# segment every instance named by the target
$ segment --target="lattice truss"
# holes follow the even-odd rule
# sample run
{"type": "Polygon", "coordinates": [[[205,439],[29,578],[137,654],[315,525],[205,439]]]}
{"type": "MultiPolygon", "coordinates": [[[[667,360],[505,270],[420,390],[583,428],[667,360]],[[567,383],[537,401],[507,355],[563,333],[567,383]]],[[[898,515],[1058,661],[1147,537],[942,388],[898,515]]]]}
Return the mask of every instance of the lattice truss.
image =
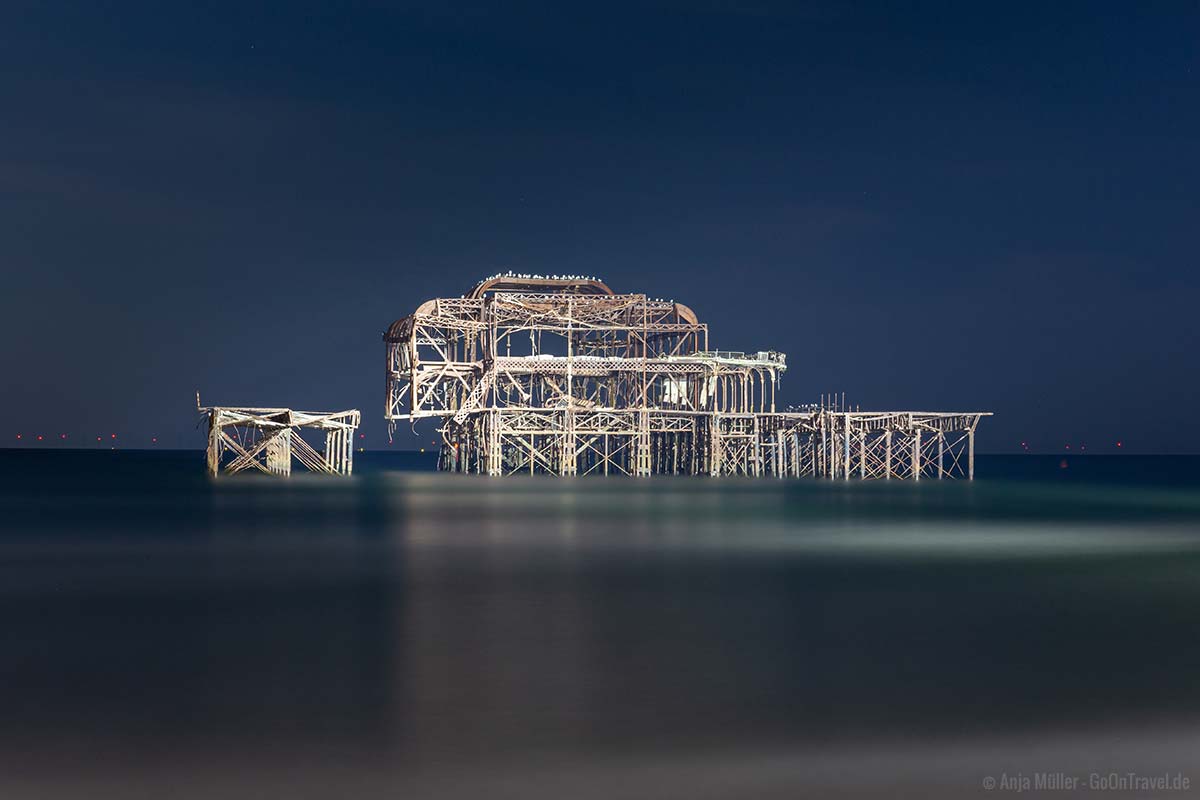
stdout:
{"type": "Polygon", "coordinates": [[[209,407],[198,409],[207,416],[208,426],[207,464],[209,475],[233,474],[247,470],[255,470],[274,475],[290,475],[293,461],[315,473],[351,475],[353,467],[353,437],[361,418],[359,410],[335,412],[306,412],[283,408],[253,408],[209,407]],[[319,451],[307,442],[300,433],[304,428],[323,432],[323,449],[319,451]]]}
{"type": "Polygon", "coordinates": [[[756,461],[763,465],[760,474],[868,479],[974,478],[974,436],[977,425],[986,412],[851,412],[823,410],[806,414],[771,415],[761,422],[768,432],[758,438],[765,454],[756,461]]]}
{"type": "Polygon", "coordinates": [[[708,330],[687,306],[638,294],[616,294],[600,281],[589,278],[504,275],[485,280],[465,297],[431,300],[390,326],[384,337],[386,345],[386,418],[392,426],[401,420],[437,419],[443,442],[439,464],[445,470],[493,474],[679,474],[853,477],[904,477],[969,475],[975,425],[983,414],[814,412],[777,412],[776,395],[787,358],[774,350],[749,353],[708,350],[708,330]]]}

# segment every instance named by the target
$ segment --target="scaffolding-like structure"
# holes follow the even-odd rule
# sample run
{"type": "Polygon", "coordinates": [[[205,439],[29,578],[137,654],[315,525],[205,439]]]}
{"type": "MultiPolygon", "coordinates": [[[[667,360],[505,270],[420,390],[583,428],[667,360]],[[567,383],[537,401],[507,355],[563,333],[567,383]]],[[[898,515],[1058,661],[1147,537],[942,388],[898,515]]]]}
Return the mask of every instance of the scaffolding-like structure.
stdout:
{"type": "Polygon", "coordinates": [[[498,475],[675,474],[907,479],[974,477],[974,430],[986,412],[862,412],[829,402],[796,410],[776,410],[779,381],[787,367],[785,354],[773,351],[750,353],[710,350],[707,326],[685,305],[640,294],[615,294],[599,279],[576,276],[507,275],[488,277],[464,297],[428,300],[412,314],[394,322],[385,333],[387,364],[385,417],[393,428],[400,420],[436,419],[442,439],[438,466],[443,470],[498,475]]]}
{"type": "Polygon", "coordinates": [[[223,472],[230,475],[249,469],[280,476],[290,475],[293,459],[312,472],[335,475],[351,475],[353,468],[353,436],[362,419],[359,410],[335,412],[308,412],[282,408],[200,407],[197,396],[197,410],[208,418],[207,472],[214,477],[223,472]],[[319,452],[301,436],[301,429],[316,429],[324,432],[324,448],[319,452]]]}

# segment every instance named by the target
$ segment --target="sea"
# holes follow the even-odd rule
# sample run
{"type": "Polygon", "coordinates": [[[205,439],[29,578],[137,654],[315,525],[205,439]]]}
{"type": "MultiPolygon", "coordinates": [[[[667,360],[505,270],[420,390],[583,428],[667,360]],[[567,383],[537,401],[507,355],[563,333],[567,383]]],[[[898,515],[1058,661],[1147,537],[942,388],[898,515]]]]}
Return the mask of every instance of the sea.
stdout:
{"type": "Polygon", "coordinates": [[[656,478],[494,478],[436,473],[430,454],[358,452],[353,477],[206,477],[203,452],[27,450],[0,450],[0,791],[1,798],[763,798],[1068,796],[1182,797],[1200,790],[1200,457],[980,455],[974,482],[656,478]]]}

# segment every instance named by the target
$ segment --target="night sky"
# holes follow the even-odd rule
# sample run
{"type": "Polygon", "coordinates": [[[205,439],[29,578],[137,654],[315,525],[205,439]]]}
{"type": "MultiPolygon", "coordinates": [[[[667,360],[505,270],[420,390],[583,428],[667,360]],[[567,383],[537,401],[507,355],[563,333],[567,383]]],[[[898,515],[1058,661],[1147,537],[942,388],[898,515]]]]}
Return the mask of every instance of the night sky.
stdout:
{"type": "MultiPolygon", "coordinates": [[[[382,329],[432,296],[457,296],[494,271],[596,274],[614,288],[684,301],[708,323],[714,347],[788,352],[784,401],[798,404],[835,390],[863,408],[996,411],[980,428],[980,450],[1116,452],[1200,452],[1200,428],[1187,422],[1199,395],[1196,262],[1200,209],[1200,3],[995,3],[501,3],[104,3],[5,3],[0,11],[1,446],[110,446],[203,447],[193,391],[207,403],[364,410],[364,447],[385,447],[382,329]]],[[[394,449],[420,444],[403,428],[394,449]]]]}

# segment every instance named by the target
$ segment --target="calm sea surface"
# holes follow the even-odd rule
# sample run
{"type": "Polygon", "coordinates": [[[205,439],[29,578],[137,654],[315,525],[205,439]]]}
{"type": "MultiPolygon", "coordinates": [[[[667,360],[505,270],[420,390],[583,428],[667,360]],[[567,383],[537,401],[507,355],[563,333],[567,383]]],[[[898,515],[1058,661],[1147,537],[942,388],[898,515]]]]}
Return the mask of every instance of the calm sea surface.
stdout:
{"type": "MultiPolygon", "coordinates": [[[[983,779],[1008,773],[1181,772],[1200,788],[1200,457],[1072,457],[979,457],[975,483],[655,479],[499,479],[433,474],[431,460],[403,454],[358,454],[355,478],[207,479],[200,452],[0,451],[0,797],[611,797],[986,796],[983,779]]],[[[1103,796],[1155,796],[1116,790],[1103,796]]]]}

